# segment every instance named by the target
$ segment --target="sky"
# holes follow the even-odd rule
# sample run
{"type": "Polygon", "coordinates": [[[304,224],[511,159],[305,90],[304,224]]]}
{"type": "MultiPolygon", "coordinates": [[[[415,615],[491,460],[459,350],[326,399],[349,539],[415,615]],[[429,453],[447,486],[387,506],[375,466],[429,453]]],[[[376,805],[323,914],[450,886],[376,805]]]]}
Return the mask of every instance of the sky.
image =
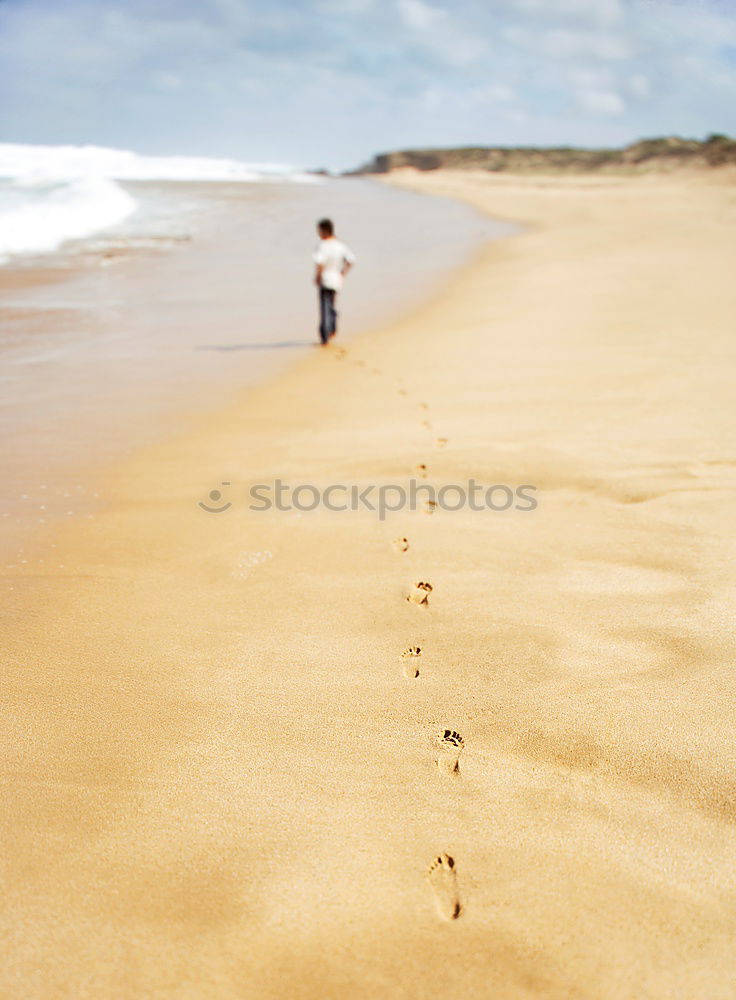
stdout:
{"type": "Polygon", "coordinates": [[[0,141],[47,144],[91,144],[133,149],[141,153],[215,156],[335,169],[353,168],[379,152],[405,148],[462,145],[539,145],[620,146],[641,138],[676,134],[689,137],[736,133],[736,0],[301,0],[0,0],[0,141]]]}

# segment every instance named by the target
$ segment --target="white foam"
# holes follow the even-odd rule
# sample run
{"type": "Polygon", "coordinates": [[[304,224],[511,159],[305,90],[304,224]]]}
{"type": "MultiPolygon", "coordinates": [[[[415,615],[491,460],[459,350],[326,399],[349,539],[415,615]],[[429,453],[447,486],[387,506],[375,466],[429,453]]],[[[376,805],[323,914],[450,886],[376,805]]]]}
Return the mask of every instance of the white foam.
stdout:
{"type": "Polygon", "coordinates": [[[269,163],[249,163],[228,159],[170,156],[145,156],[126,150],[93,146],[49,146],[0,143],[0,177],[18,179],[28,177],[66,179],[82,177],[98,177],[119,180],[220,181],[253,181],[284,180],[300,182],[314,181],[315,177],[283,164],[269,163]]]}
{"type": "Polygon", "coordinates": [[[0,143],[0,261],[10,255],[51,252],[68,241],[86,237],[119,224],[136,210],[138,203],[117,181],[156,181],[263,182],[268,181],[313,182],[317,178],[281,164],[250,164],[233,160],[195,157],[151,157],[124,150],[93,146],[43,146],[0,143]]]}
{"type": "Polygon", "coordinates": [[[24,180],[21,185],[8,185],[3,193],[7,196],[0,201],[0,257],[17,254],[51,252],[69,240],[78,239],[115,225],[133,213],[137,206],[136,201],[114,181],[100,177],[89,177],[70,181],[48,182],[24,180]]]}

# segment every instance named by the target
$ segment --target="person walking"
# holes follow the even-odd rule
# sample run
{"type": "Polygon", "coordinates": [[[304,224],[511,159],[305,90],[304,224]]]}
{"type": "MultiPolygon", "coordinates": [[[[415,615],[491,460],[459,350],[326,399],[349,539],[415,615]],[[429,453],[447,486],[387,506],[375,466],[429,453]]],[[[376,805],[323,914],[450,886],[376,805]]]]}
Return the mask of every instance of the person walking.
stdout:
{"type": "Polygon", "coordinates": [[[314,280],[319,292],[319,336],[322,344],[327,344],[337,331],[337,313],[335,307],[336,294],[342,287],[344,278],[355,262],[355,256],[349,248],[335,237],[333,222],[327,218],[323,218],[316,224],[320,241],[313,257],[316,267],[314,280]]]}

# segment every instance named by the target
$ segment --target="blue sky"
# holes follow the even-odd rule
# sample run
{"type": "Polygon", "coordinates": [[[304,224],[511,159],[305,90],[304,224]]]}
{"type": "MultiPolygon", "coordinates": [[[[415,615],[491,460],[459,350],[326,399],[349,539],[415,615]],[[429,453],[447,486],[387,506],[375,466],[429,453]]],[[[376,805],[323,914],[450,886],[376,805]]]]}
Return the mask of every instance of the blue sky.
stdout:
{"type": "Polygon", "coordinates": [[[379,151],[416,146],[530,144],[621,145],[638,138],[668,134],[702,137],[712,132],[736,132],[736,0],[135,0],[0,0],[0,141],[113,145],[148,153],[207,155],[338,168],[353,166],[379,151]]]}

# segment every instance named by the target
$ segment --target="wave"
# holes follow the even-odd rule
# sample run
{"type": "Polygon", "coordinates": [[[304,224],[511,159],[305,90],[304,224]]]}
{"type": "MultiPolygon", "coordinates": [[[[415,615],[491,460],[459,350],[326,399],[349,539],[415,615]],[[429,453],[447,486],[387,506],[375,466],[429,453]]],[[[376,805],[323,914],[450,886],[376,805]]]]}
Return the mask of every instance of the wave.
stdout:
{"type": "Polygon", "coordinates": [[[10,255],[48,252],[56,250],[65,242],[85,237],[121,222],[137,209],[137,201],[112,180],[99,177],[91,177],[68,181],[46,181],[25,179],[21,182],[0,185],[0,259],[10,255]]]}
{"type": "Polygon", "coordinates": [[[143,156],[130,151],[96,146],[43,146],[0,143],[0,262],[11,255],[53,252],[69,241],[85,238],[123,222],[139,208],[138,200],[117,181],[300,182],[314,182],[316,178],[283,164],[250,164],[232,160],[195,157],[173,157],[143,156]]]}
{"type": "Polygon", "coordinates": [[[131,151],[97,146],[45,146],[0,143],[0,178],[41,178],[72,179],[82,177],[95,177],[116,180],[214,181],[278,181],[313,182],[315,177],[284,164],[268,163],[255,164],[228,159],[174,156],[145,156],[131,151]]]}

